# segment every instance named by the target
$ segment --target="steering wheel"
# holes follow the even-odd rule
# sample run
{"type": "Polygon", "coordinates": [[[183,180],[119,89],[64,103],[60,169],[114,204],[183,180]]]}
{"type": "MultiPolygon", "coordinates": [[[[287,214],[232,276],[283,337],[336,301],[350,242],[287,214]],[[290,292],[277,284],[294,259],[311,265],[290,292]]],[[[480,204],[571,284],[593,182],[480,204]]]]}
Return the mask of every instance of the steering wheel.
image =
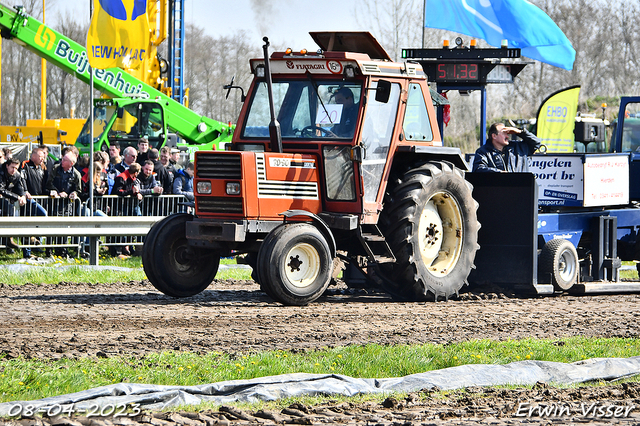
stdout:
{"type": "Polygon", "coordinates": [[[316,131],[320,131],[323,137],[339,137],[334,133],[327,129],[313,125],[311,125],[303,128],[300,132],[300,136],[304,138],[312,138],[316,136],[316,131]]]}

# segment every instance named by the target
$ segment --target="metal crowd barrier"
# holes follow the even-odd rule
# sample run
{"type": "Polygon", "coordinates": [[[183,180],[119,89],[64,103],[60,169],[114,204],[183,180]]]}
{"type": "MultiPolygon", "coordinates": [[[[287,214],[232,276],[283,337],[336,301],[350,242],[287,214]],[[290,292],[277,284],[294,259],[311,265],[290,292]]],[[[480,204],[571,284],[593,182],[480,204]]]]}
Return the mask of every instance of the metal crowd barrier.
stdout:
{"type": "Polygon", "coordinates": [[[144,223],[148,222],[145,218],[153,218],[164,217],[174,213],[188,212],[190,208],[186,205],[187,199],[181,195],[146,196],[140,202],[136,198],[111,195],[95,197],[94,206],[107,216],[95,214],[92,218],[87,205],[78,199],[73,200],[43,196],[32,197],[47,213],[46,218],[28,203],[21,207],[15,202],[13,216],[9,216],[10,212],[6,209],[0,212],[0,248],[6,248],[7,237],[15,237],[14,241],[23,249],[40,250],[68,248],[78,248],[78,255],[83,251],[91,235],[75,232],[65,234],[65,230],[72,229],[79,220],[90,219],[88,223],[120,223],[127,232],[110,232],[116,228],[111,227],[97,226],[101,245],[116,247],[127,245],[142,246],[147,229],[143,232],[132,224],[139,219],[144,223]],[[28,229],[35,230],[27,224],[36,219],[41,224],[35,227],[47,232],[23,232],[28,229]],[[60,232],[52,232],[56,228],[60,228],[60,232]],[[20,230],[20,234],[15,233],[16,228],[20,230]]]}
{"type": "Polygon", "coordinates": [[[129,217],[126,221],[116,217],[87,216],[81,217],[73,217],[71,221],[69,217],[24,217],[19,221],[14,217],[0,217],[0,236],[5,238],[14,237],[37,238],[49,237],[53,239],[74,237],[81,240],[81,244],[91,246],[91,264],[97,264],[99,239],[107,235],[118,237],[134,235],[142,236],[146,235],[153,224],[164,218],[160,216],[143,216],[129,217]]]}

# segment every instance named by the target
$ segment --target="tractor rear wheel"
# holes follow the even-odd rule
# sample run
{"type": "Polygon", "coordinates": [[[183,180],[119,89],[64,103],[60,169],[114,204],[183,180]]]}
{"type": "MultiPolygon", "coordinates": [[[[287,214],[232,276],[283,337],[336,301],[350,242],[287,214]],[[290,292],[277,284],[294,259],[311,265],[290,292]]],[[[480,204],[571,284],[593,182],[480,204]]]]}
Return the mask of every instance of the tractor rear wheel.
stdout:
{"type": "Polygon", "coordinates": [[[567,291],[577,282],[578,272],[578,255],[576,249],[570,241],[562,239],[552,239],[544,245],[539,258],[540,270],[544,276],[550,276],[554,288],[558,291],[567,291]]]}
{"type": "Polygon", "coordinates": [[[447,299],[458,292],[467,281],[478,247],[477,240],[479,225],[477,218],[477,204],[472,197],[472,186],[464,178],[463,172],[450,163],[442,161],[428,163],[404,173],[400,184],[394,187],[386,198],[380,220],[380,226],[396,258],[396,263],[382,266],[378,269],[383,276],[383,284],[394,297],[407,300],[430,300],[447,299]]]}
{"type": "Polygon", "coordinates": [[[218,270],[219,262],[219,252],[213,250],[190,246],[185,235],[186,222],[193,220],[193,216],[186,214],[175,214],[164,219],[153,227],[149,243],[144,246],[143,260],[145,273],[156,289],[169,296],[176,297],[188,297],[199,293],[206,289],[213,280],[218,270]]]}
{"type": "Polygon", "coordinates": [[[320,231],[312,225],[305,223],[295,223],[284,225],[274,230],[264,241],[259,251],[258,260],[259,277],[261,286],[265,292],[276,300],[286,305],[302,306],[311,303],[320,297],[329,285],[331,278],[333,261],[328,243],[320,231]]]}

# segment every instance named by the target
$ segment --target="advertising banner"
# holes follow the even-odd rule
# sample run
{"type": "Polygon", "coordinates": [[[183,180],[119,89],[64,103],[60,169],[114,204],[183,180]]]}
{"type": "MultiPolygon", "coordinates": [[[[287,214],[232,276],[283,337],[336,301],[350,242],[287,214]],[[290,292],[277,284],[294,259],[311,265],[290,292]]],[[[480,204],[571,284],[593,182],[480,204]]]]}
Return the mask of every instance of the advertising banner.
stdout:
{"type": "Polygon", "coordinates": [[[581,155],[535,155],[529,158],[529,169],[536,177],[539,189],[538,195],[539,199],[538,206],[582,206],[584,197],[583,190],[583,160],[581,155]]]}
{"type": "Polygon", "coordinates": [[[572,155],[559,154],[555,155],[535,155],[529,158],[529,170],[535,175],[539,189],[538,206],[570,206],[587,207],[625,205],[629,203],[629,161],[628,154],[576,154],[572,155]]]}
{"type": "Polygon", "coordinates": [[[573,86],[561,90],[549,96],[541,105],[537,115],[537,136],[546,147],[548,153],[570,153],[574,152],[574,132],[580,86],[573,86]]]}
{"type": "Polygon", "coordinates": [[[628,155],[616,155],[590,156],[585,157],[584,168],[584,207],[600,206],[625,205],[629,203],[629,162],[628,155]]]}
{"type": "Polygon", "coordinates": [[[87,36],[87,52],[90,65],[96,69],[103,69],[115,67],[122,68],[137,68],[146,57],[150,38],[150,31],[147,13],[146,0],[94,0],[94,8],[90,26],[87,36]]]}

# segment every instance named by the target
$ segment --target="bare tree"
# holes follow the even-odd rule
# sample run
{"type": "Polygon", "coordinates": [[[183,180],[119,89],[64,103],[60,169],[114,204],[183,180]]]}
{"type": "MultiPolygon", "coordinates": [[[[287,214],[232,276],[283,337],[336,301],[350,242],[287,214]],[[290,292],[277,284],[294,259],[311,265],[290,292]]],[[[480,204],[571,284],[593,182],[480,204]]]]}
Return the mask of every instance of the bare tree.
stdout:
{"type": "Polygon", "coordinates": [[[231,36],[214,38],[204,33],[204,29],[193,25],[188,25],[185,46],[185,86],[190,86],[190,108],[201,114],[223,122],[236,122],[241,107],[240,94],[232,90],[227,100],[223,86],[229,83],[234,76],[234,84],[247,89],[252,77],[249,66],[249,59],[260,56],[259,51],[260,45],[250,43],[246,32],[239,32],[231,36]]]}
{"type": "MultiPolygon", "coordinates": [[[[2,80],[1,84],[3,101],[2,106],[2,124],[24,125],[27,118],[34,118],[39,114],[40,108],[39,104],[40,96],[40,63],[36,55],[14,42],[5,41],[2,45],[2,80]]],[[[36,0],[27,0],[22,4],[26,13],[32,15],[41,14],[41,4],[36,0]]]]}
{"type": "Polygon", "coordinates": [[[362,27],[371,28],[371,32],[394,60],[399,60],[402,47],[421,47],[421,42],[423,17],[422,16],[422,2],[415,0],[393,0],[389,1],[375,0],[365,0],[356,4],[355,11],[356,20],[362,27]]]}
{"type": "MultiPolygon", "coordinates": [[[[48,66],[47,71],[47,114],[49,118],[66,118],[70,116],[71,108],[75,109],[76,117],[84,117],[88,116],[89,110],[90,95],[88,86],[72,75],[55,66],[48,66]]],[[[76,17],[68,13],[59,18],[56,28],[58,31],[82,45],[85,44],[88,28],[88,24],[82,24],[76,21],[76,17]]]]}

